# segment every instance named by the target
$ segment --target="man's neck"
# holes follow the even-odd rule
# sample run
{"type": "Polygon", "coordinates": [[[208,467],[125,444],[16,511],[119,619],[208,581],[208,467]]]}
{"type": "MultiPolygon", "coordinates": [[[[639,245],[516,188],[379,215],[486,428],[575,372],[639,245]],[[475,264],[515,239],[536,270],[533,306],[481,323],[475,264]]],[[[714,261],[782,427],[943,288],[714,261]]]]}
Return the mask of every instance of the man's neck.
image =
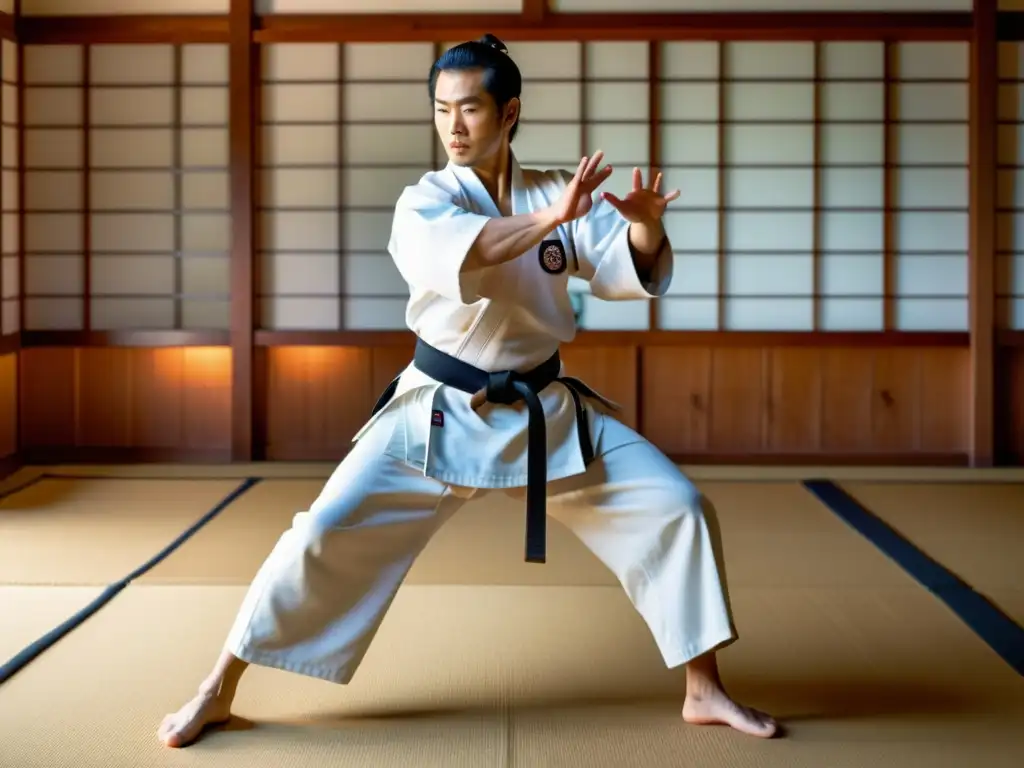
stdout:
{"type": "Polygon", "coordinates": [[[511,215],[511,169],[510,154],[507,150],[496,154],[491,162],[475,166],[473,169],[496,205],[503,215],[511,215]]]}

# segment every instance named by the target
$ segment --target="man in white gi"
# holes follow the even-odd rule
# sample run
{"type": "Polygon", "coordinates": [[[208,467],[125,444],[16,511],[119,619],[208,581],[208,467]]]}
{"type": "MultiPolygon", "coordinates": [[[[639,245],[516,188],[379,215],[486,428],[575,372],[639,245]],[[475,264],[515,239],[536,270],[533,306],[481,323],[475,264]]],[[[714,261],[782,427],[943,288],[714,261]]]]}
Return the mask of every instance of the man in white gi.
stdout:
{"type": "Polygon", "coordinates": [[[722,688],[714,652],[735,640],[714,520],[706,519],[699,491],[659,450],[610,415],[613,407],[579,380],[562,377],[557,348],[574,337],[576,323],[566,287],[570,274],[588,281],[593,296],[610,301],[664,295],[672,274],[672,251],[660,218],[678,192],[659,193],[660,173],[648,188],[635,168],[632,191],[622,199],[607,193],[591,197],[612,171],[601,167],[601,152],[582,158],[574,173],[522,169],[510,149],[520,115],[521,74],[499,41],[489,36],[451,48],[434,65],[429,80],[437,131],[447,149],[449,164],[406,188],[397,202],[389,251],[411,290],[406,319],[419,340],[414,361],[384,394],[355,443],[308,512],[298,514],[254,578],[220,658],[192,701],[163,721],[158,737],[170,747],[194,742],[206,725],[226,721],[242,672],[253,663],[346,685],[352,678],[409,568],[439,527],[470,497],[488,488],[527,490],[527,560],[543,562],[545,514],[562,521],[617,577],[650,630],[667,666],[686,665],[686,693],[681,715],[689,723],[724,724],[758,737],[772,737],[777,726],[770,716],[735,703],[722,688]]]}

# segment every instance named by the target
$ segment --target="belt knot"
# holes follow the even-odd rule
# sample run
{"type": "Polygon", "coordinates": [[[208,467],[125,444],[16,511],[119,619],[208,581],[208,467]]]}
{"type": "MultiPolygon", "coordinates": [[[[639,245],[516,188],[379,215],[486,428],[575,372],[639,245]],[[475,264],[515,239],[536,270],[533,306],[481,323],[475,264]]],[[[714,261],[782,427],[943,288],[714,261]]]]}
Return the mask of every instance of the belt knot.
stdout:
{"type": "Polygon", "coordinates": [[[488,374],[486,389],[486,400],[492,403],[506,405],[511,405],[522,399],[523,395],[518,391],[516,384],[523,381],[522,377],[518,375],[514,371],[506,370],[488,374]]]}

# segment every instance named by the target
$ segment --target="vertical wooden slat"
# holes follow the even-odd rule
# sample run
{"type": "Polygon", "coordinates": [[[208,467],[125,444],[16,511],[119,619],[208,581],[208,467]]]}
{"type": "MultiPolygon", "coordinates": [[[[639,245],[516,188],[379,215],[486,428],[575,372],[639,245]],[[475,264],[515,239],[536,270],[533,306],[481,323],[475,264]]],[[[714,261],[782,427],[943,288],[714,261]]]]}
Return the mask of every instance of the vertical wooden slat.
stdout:
{"type": "Polygon", "coordinates": [[[883,86],[884,97],[883,130],[884,153],[883,164],[884,184],[883,199],[883,328],[887,331],[895,328],[895,300],[896,272],[894,200],[895,202],[898,167],[896,163],[898,150],[894,110],[899,91],[893,82],[896,78],[898,49],[896,44],[886,41],[883,48],[884,63],[883,86]]]}
{"type": "Polygon", "coordinates": [[[824,86],[823,45],[820,41],[814,43],[813,147],[813,194],[812,253],[812,329],[816,331],[820,330],[822,309],[821,292],[821,244],[822,212],[821,193],[823,169],[822,164],[822,103],[824,86]]]}
{"type": "Polygon", "coordinates": [[[579,53],[580,85],[579,95],[580,103],[580,138],[581,156],[589,156],[591,151],[597,149],[588,147],[588,140],[589,136],[587,112],[587,74],[588,68],[587,41],[579,41],[579,53]]]}
{"type": "Polygon", "coordinates": [[[173,204],[175,212],[173,237],[174,261],[173,289],[174,293],[173,309],[174,313],[173,328],[182,328],[183,320],[182,296],[183,292],[183,224],[184,210],[182,170],[183,164],[183,142],[182,119],[184,92],[183,94],[183,49],[181,44],[173,45],[173,110],[172,161],[174,170],[173,179],[173,204]]]}
{"type": "Polygon", "coordinates": [[[543,22],[548,12],[548,0],[523,0],[521,13],[523,20],[529,23],[539,23],[543,22]]]}
{"type": "Polygon", "coordinates": [[[970,410],[969,455],[971,466],[992,466],[995,459],[994,365],[995,301],[996,194],[998,69],[997,0],[974,0],[974,27],[971,45],[970,98],[970,145],[969,164],[970,186],[969,303],[970,349],[970,410]]]}
{"type": "Polygon", "coordinates": [[[717,138],[717,173],[718,177],[717,226],[717,327],[719,331],[725,330],[725,309],[726,296],[725,287],[727,274],[726,267],[726,188],[727,182],[725,144],[727,139],[726,124],[726,110],[727,104],[726,93],[727,41],[718,41],[718,109],[717,138]]]}
{"type": "Polygon", "coordinates": [[[17,148],[18,167],[17,172],[18,184],[19,209],[17,214],[18,228],[19,327],[20,332],[25,329],[26,307],[25,295],[26,291],[26,271],[25,226],[26,214],[25,205],[26,183],[25,154],[25,129],[24,110],[25,104],[24,47],[19,44],[16,51],[18,75],[16,94],[18,121],[16,132],[18,141],[17,148]]]}
{"type": "Polygon", "coordinates": [[[232,460],[247,461],[253,457],[254,379],[254,282],[253,278],[254,226],[254,142],[255,128],[254,91],[258,83],[254,80],[253,7],[252,0],[231,0],[229,14],[230,32],[229,57],[230,84],[229,157],[232,223],[230,332],[232,356],[232,460]]]}
{"type": "Polygon", "coordinates": [[[82,63],[82,126],[83,158],[81,179],[82,189],[82,223],[83,293],[83,329],[87,332],[91,330],[91,257],[92,241],[91,234],[92,226],[91,196],[90,192],[91,182],[91,114],[90,106],[91,88],[91,48],[88,44],[81,47],[82,63]]]}
{"type": "MultiPolygon", "coordinates": [[[[251,296],[254,302],[252,320],[252,327],[258,329],[262,315],[259,300],[265,293],[262,286],[263,262],[260,217],[263,209],[264,193],[263,148],[264,133],[262,128],[263,90],[263,49],[258,45],[253,52],[251,72],[253,129],[252,146],[252,202],[253,208],[252,237],[251,296]]],[[[265,461],[266,457],[269,413],[268,408],[268,349],[254,346],[250,376],[253,382],[252,389],[251,422],[251,453],[253,461],[265,461]]]]}
{"type": "MultiPolygon", "coordinates": [[[[447,162],[447,158],[443,150],[439,136],[437,133],[433,109],[432,109],[429,124],[430,133],[432,137],[431,152],[432,165],[434,170],[440,170],[447,162]]],[[[444,45],[444,41],[435,41],[433,45],[433,58],[435,63],[443,54],[445,49],[444,45]]]]}
{"type": "MultiPolygon", "coordinates": [[[[3,268],[6,255],[0,247],[0,335],[6,335],[3,325],[3,303],[4,291],[3,268]]],[[[0,243],[4,243],[5,208],[2,204],[2,195],[0,195],[0,243]]],[[[2,89],[2,84],[8,82],[9,74],[0,59],[0,89],[2,89]]],[[[2,173],[3,167],[2,159],[4,155],[3,150],[4,144],[3,137],[4,131],[0,129],[0,173],[2,173]]],[[[0,128],[6,124],[8,116],[0,103],[0,128]]],[[[24,205],[19,198],[16,210],[20,210],[24,205]]],[[[0,56],[2,56],[2,49],[0,49],[0,56]]],[[[15,51],[18,47],[16,41],[15,51]]]]}
{"type": "MultiPolygon", "coordinates": [[[[661,89],[660,84],[662,65],[662,43],[651,40],[648,44],[648,85],[649,117],[649,175],[647,182],[652,184],[661,168],[660,126],[661,89]]],[[[659,329],[658,299],[648,301],[648,329],[653,331],[659,329]]],[[[662,195],[669,190],[661,188],[662,195]]],[[[638,363],[638,371],[643,368],[638,363]]]]}
{"type": "MultiPolygon", "coordinates": [[[[24,130],[24,105],[25,101],[24,84],[24,47],[19,43],[16,47],[17,74],[16,81],[17,126],[16,130],[17,142],[16,150],[17,156],[18,220],[18,245],[17,252],[18,274],[18,333],[24,332],[25,321],[25,240],[24,236],[26,176],[25,169],[24,130]]],[[[15,369],[15,394],[17,401],[15,412],[15,444],[19,455],[23,452],[25,427],[24,426],[22,388],[24,361],[24,352],[20,352],[15,369]]],[[[22,0],[15,0],[15,19],[17,24],[22,14],[22,0]]]]}
{"type": "Polygon", "coordinates": [[[343,247],[344,239],[345,218],[344,214],[345,200],[344,188],[345,170],[345,125],[344,116],[346,67],[345,63],[347,43],[339,43],[337,53],[338,80],[337,85],[338,113],[337,136],[337,154],[338,158],[337,177],[337,197],[339,258],[342,262],[338,266],[338,281],[337,288],[339,301],[337,322],[339,329],[345,330],[346,296],[345,264],[343,260],[347,257],[343,247]]]}

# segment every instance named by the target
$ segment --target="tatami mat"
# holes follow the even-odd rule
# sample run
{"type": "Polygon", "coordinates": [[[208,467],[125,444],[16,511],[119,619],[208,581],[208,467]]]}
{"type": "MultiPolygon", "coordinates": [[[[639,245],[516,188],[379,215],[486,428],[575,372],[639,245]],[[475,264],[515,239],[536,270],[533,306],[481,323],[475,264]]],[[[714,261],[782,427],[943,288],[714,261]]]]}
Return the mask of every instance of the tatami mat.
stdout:
{"type": "MultiPolygon", "coordinates": [[[[731,584],[739,586],[905,586],[914,583],[870,544],[849,533],[846,527],[798,483],[732,483],[705,481],[697,483],[710,502],[723,531],[731,584]],[[780,570],[778,561],[797,548],[803,554],[780,570]]],[[[569,530],[552,520],[549,525],[548,563],[541,567],[523,562],[524,505],[499,492],[469,502],[438,532],[409,572],[408,584],[557,585],[561,586],[614,585],[618,583],[569,530]]],[[[265,480],[242,496],[162,563],[140,579],[141,583],[190,583],[247,584],[295,514],[313,502],[323,482],[295,480],[265,480]]]]}
{"type": "MultiPolygon", "coordinates": [[[[788,738],[763,742],[724,729],[687,727],[678,716],[684,692],[682,670],[665,671],[645,626],[613,579],[570,533],[553,523],[549,528],[550,565],[522,563],[523,505],[498,493],[469,504],[432,540],[396,600],[355,682],[347,688],[256,667],[244,678],[235,710],[243,719],[183,752],[163,749],[154,735],[162,716],[188,699],[213,662],[253,573],[296,512],[306,508],[322,487],[322,476],[302,480],[268,479],[249,490],[168,558],[0,688],[0,767],[101,768],[180,766],[352,766],[380,768],[612,768],[725,765],[750,768],[1021,766],[1024,761],[1024,681],[946,607],[794,481],[698,479],[720,520],[741,642],[721,653],[723,672],[738,697],[783,717],[788,738]]],[[[0,505],[0,578],[46,585],[116,581],[150,558],[237,487],[237,479],[44,481],[0,505]]],[[[0,586],[0,662],[70,616],[99,593],[95,588],[0,586]]],[[[988,594],[1009,612],[1024,608],[1024,591],[1008,571],[999,571],[988,594]]],[[[1014,523],[992,517],[981,523],[1016,537],[1014,523]]],[[[936,559],[943,559],[920,535],[902,528],[936,559]]],[[[851,482],[845,484],[865,505],[874,506],[851,482]]]]}
{"type": "MultiPolygon", "coordinates": [[[[103,591],[98,587],[0,586],[0,665],[10,658],[85,607],[103,591]]],[[[2,755],[2,740],[0,740],[0,755],[2,755]]],[[[0,759],[0,766],[7,766],[0,759]]],[[[4,689],[0,688],[0,699],[4,689]]]]}
{"type": "Polygon", "coordinates": [[[238,480],[171,480],[46,478],[0,501],[0,584],[104,585],[122,578],[160,551],[240,484],[238,480]]]}
{"type": "Polygon", "coordinates": [[[255,667],[238,692],[236,729],[213,734],[184,753],[161,748],[154,730],[165,712],[185,700],[208,669],[243,594],[242,587],[132,587],[0,691],[0,734],[8,764],[26,768],[118,768],[122,766],[273,766],[532,768],[557,765],[602,768],[721,765],[795,768],[827,766],[1019,766],[1024,758],[1024,683],[924,592],[912,587],[858,591],[826,589],[738,589],[733,599],[744,640],[722,654],[723,671],[738,695],[787,719],[788,739],[764,742],[725,730],[688,727],[678,719],[683,687],[680,671],[665,671],[642,622],[617,588],[409,586],[401,591],[355,681],[347,688],[255,667]]]}
{"type": "Polygon", "coordinates": [[[1021,555],[1021,547],[1024,540],[1024,484],[928,484],[845,482],[842,486],[866,508],[978,591],[997,602],[993,593],[1002,592],[1011,603],[998,606],[1019,623],[1024,624],[1024,607],[1014,595],[1017,590],[1024,591],[1024,562],[1021,555]]]}

